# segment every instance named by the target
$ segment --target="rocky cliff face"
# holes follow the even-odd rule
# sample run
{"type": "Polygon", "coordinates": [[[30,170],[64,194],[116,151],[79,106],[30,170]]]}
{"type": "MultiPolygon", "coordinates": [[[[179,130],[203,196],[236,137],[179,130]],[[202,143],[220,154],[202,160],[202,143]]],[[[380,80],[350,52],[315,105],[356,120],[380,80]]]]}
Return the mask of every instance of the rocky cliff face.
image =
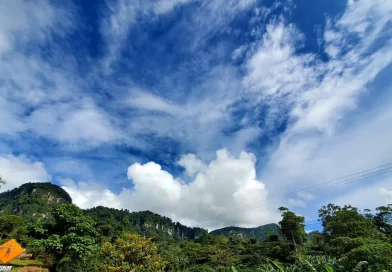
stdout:
{"type": "Polygon", "coordinates": [[[182,225],[182,224],[173,222],[170,218],[156,214],[150,211],[130,212],[127,210],[121,210],[99,206],[91,209],[85,210],[85,215],[87,215],[94,219],[99,225],[102,230],[109,235],[117,231],[126,231],[133,232],[150,237],[170,238],[192,240],[204,233],[208,231],[200,228],[193,228],[182,225]]]}

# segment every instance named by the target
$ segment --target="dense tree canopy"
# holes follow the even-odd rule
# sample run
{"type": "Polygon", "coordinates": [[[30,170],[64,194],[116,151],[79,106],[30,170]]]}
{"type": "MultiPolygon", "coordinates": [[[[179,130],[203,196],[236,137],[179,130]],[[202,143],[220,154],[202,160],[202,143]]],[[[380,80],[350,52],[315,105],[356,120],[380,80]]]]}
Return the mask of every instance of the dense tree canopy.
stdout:
{"type": "Polygon", "coordinates": [[[53,220],[44,225],[39,224],[38,228],[42,228],[44,235],[40,235],[32,243],[33,247],[43,250],[43,254],[51,266],[53,271],[85,271],[86,266],[89,266],[88,262],[97,249],[96,240],[97,232],[95,228],[95,222],[89,217],[84,216],[81,209],[72,204],[64,204],[54,209],[52,213],[53,220]]]}
{"type": "Polygon", "coordinates": [[[306,238],[306,233],[304,229],[304,224],[305,218],[301,216],[297,216],[296,214],[292,212],[288,209],[284,207],[280,207],[279,210],[282,214],[282,219],[279,223],[280,227],[281,227],[281,231],[286,240],[291,241],[292,241],[297,244],[301,244],[305,242],[306,238]]]}

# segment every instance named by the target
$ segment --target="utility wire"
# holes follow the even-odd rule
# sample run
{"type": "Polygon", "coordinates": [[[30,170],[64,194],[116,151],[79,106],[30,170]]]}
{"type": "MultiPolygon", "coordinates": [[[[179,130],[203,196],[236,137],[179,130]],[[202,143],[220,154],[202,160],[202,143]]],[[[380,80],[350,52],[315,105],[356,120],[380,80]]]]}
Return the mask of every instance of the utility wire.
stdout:
{"type": "MultiPolygon", "coordinates": [[[[345,176],[335,179],[322,183],[316,185],[310,186],[306,188],[292,192],[287,193],[281,196],[273,197],[272,197],[260,202],[249,204],[236,208],[229,210],[216,214],[213,216],[205,217],[206,219],[212,217],[219,216],[219,215],[228,213],[232,211],[236,211],[247,207],[251,207],[255,205],[257,205],[262,202],[267,202],[274,199],[281,199],[287,196],[295,195],[300,192],[304,192],[306,190],[326,185],[328,186],[329,183],[335,182],[344,179],[348,180],[346,179],[349,177],[353,177],[350,179],[353,179],[371,174],[376,173],[376,172],[385,170],[387,169],[382,169],[374,171],[374,170],[387,166],[391,166],[388,169],[392,168],[392,162],[387,164],[386,164],[376,167],[359,172],[345,176]],[[370,171],[374,172],[367,173],[365,173],[370,171]]],[[[202,218],[198,220],[204,220],[204,218],[202,218]]]]}
{"type": "Polygon", "coordinates": [[[324,185],[319,188],[313,188],[313,190],[303,190],[284,195],[280,197],[272,198],[266,200],[261,202],[246,206],[238,208],[228,212],[224,212],[217,215],[205,218],[196,222],[204,221],[229,215],[249,210],[256,208],[279,201],[283,199],[288,196],[296,196],[296,193],[299,192],[314,193],[325,190],[333,188],[347,184],[360,181],[368,178],[373,177],[392,172],[392,167],[387,169],[383,169],[382,171],[378,171],[361,176],[341,181],[331,185],[324,185]]]}
{"type": "Polygon", "coordinates": [[[256,208],[266,204],[280,200],[290,196],[297,196],[299,192],[306,193],[312,193],[321,191],[329,189],[346,184],[355,182],[372,177],[373,177],[392,172],[392,162],[385,164],[372,168],[358,172],[338,178],[299,190],[288,193],[281,196],[271,197],[263,201],[250,204],[246,205],[219,213],[212,216],[201,218],[193,222],[195,223],[229,215],[231,214],[256,208]]]}
{"type": "Polygon", "coordinates": [[[343,180],[334,184],[330,185],[324,185],[316,187],[311,190],[305,190],[297,191],[292,193],[286,194],[280,197],[270,198],[264,201],[245,206],[229,211],[225,212],[212,216],[201,219],[197,222],[211,219],[232,214],[235,213],[252,209],[268,204],[276,202],[285,198],[288,196],[296,196],[296,193],[300,192],[313,193],[333,188],[339,186],[359,181],[368,178],[391,172],[391,168],[385,169],[364,175],[349,179],[343,180]]]}

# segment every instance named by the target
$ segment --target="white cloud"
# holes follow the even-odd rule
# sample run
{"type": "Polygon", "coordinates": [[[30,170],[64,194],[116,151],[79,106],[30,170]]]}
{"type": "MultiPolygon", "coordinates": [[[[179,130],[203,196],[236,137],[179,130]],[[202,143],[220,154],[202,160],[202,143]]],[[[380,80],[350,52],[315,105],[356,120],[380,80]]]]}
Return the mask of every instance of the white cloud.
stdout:
{"type": "MultiPolygon", "coordinates": [[[[373,86],[374,81],[379,74],[387,69],[392,62],[391,36],[386,30],[392,14],[392,5],[383,1],[350,1],[346,12],[336,20],[328,22],[324,35],[325,49],[331,59],[327,61],[321,60],[315,55],[307,53],[298,53],[303,37],[293,25],[288,25],[283,22],[270,24],[253,54],[247,61],[248,72],[243,82],[255,104],[268,104],[272,110],[288,119],[288,128],[277,140],[276,149],[271,149],[267,158],[269,163],[261,169],[262,178],[271,194],[278,195],[297,190],[388,162],[392,160],[390,141],[392,131],[387,124],[392,123],[392,117],[390,113],[391,97],[387,95],[372,108],[366,108],[364,95],[373,88],[379,92],[390,93],[391,85],[373,86]],[[350,113],[357,108],[360,101],[364,109],[352,115],[350,113]],[[354,36],[359,39],[357,44],[347,41],[354,36]]],[[[343,186],[347,193],[334,189],[335,194],[329,195],[329,202],[336,201],[345,204],[352,199],[357,199],[352,203],[371,208],[382,203],[369,200],[380,196],[379,189],[382,183],[381,179],[374,179],[370,194],[363,190],[357,192],[356,186],[343,186]],[[345,196],[340,198],[336,194],[345,196]]],[[[289,206],[305,207],[311,196],[299,195],[287,200],[289,206]]],[[[320,203],[327,197],[323,194],[313,201],[320,203]]],[[[275,117],[266,121],[273,123],[279,119],[275,117]]]]}
{"type": "Polygon", "coordinates": [[[380,189],[380,193],[385,199],[385,205],[390,204],[392,204],[392,190],[384,189],[386,188],[382,188],[380,189]]]}
{"type": "MultiPolygon", "coordinates": [[[[0,87],[0,123],[3,124],[0,128],[0,134],[6,134],[13,135],[25,130],[25,126],[24,122],[20,117],[24,113],[26,106],[19,103],[18,95],[20,92],[19,86],[23,86],[25,91],[23,94],[24,99],[35,100],[45,95],[36,90],[37,84],[33,84],[33,75],[37,73],[27,68],[32,66],[32,58],[24,57],[20,52],[23,48],[24,44],[34,45],[43,41],[49,41],[51,38],[51,32],[55,29],[60,32],[62,32],[67,21],[64,13],[43,1],[26,1],[16,0],[14,1],[0,1],[0,8],[1,19],[0,32],[0,79],[2,83],[0,87]]],[[[45,67],[34,62],[35,67],[45,67]]]]}
{"type": "MultiPolygon", "coordinates": [[[[30,132],[64,143],[109,143],[135,134],[153,132],[160,136],[170,137],[195,147],[198,157],[209,158],[208,152],[223,146],[235,154],[258,136],[267,131],[278,120],[288,118],[288,129],[284,134],[274,138],[276,150],[268,149],[268,164],[261,169],[263,183],[257,180],[254,167],[255,159],[246,152],[236,158],[220,150],[216,159],[207,164],[192,154],[184,155],[178,162],[193,179],[188,185],[154,163],[132,165],[127,173],[136,186],[132,189],[125,189],[118,195],[93,182],[67,183],[63,185],[83,208],[109,203],[115,207],[126,207],[132,209],[151,209],[186,222],[263,200],[267,193],[264,185],[275,194],[281,194],[380,164],[391,159],[392,150],[389,142],[392,137],[390,107],[392,101],[385,99],[377,112],[368,111],[363,116],[347,120],[376,77],[392,60],[391,40],[385,29],[391,17],[392,5],[387,1],[349,1],[347,11],[336,20],[331,20],[324,31],[324,48],[331,60],[325,61],[312,54],[297,52],[305,37],[292,25],[281,22],[268,25],[266,33],[255,33],[262,39],[255,45],[242,45],[231,57],[249,57],[246,63],[247,76],[242,79],[235,68],[219,66],[212,67],[201,85],[190,87],[191,98],[180,106],[166,98],[146,92],[133,92],[128,105],[142,110],[163,112],[168,114],[146,114],[122,122],[128,131],[123,133],[117,129],[115,120],[92,100],[88,99],[82,89],[90,82],[80,81],[66,58],[59,69],[37,57],[20,54],[16,45],[51,41],[51,33],[57,30],[62,13],[50,5],[12,1],[11,8],[0,28],[0,77],[2,81],[0,101],[0,124],[0,133],[13,136],[21,132],[30,132]],[[255,106],[268,103],[267,124],[261,129],[256,126],[249,127],[244,120],[244,128],[233,135],[225,136],[222,131],[226,125],[233,123],[228,107],[247,97],[255,106]],[[353,36],[360,38],[358,44],[349,43],[347,39],[353,36]],[[243,93],[240,82],[249,91],[243,93]]],[[[111,11],[101,29],[107,44],[108,53],[103,62],[108,71],[116,60],[137,16],[156,16],[169,12],[177,6],[188,2],[183,0],[152,1],[139,1],[131,4],[126,1],[119,1],[119,5],[111,7],[111,11]]],[[[203,46],[204,39],[219,31],[230,31],[225,26],[238,11],[250,7],[255,1],[229,1],[215,0],[200,4],[200,13],[195,13],[190,25],[194,47],[203,46]]],[[[202,223],[206,226],[237,224],[253,226],[274,221],[275,213],[263,207],[202,223]]],[[[314,197],[303,193],[287,201],[293,206],[303,206],[314,197]]],[[[390,187],[380,186],[378,181],[373,193],[388,198],[390,187]]],[[[8,4],[0,4],[0,11],[4,14],[8,4]]],[[[364,191],[358,193],[358,200],[366,195],[364,191]]]]}
{"type": "MultiPolygon", "coordinates": [[[[254,103],[268,103],[273,116],[267,122],[273,122],[288,111],[289,128],[277,141],[277,148],[269,153],[268,163],[262,172],[263,182],[275,196],[381,164],[390,159],[391,150],[388,142],[392,135],[388,125],[392,120],[390,114],[380,114],[388,110],[388,101],[375,113],[347,120],[348,113],[357,107],[359,100],[379,73],[392,62],[392,54],[388,36],[375,52],[368,49],[379,38],[391,9],[388,3],[382,9],[375,7],[381,2],[358,1],[352,3],[340,19],[329,24],[325,31],[325,51],[330,54],[330,61],[322,61],[312,54],[297,53],[305,37],[294,26],[281,23],[267,25],[267,31],[255,48],[254,54],[247,61],[248,74],[241,83],[251,92],[241,94],[241,98],[250,97],[254,103]],[[346,18],[361,18],[364,22],[371,17],[376,28],[361,27],[346,18]],[[361,33],[361,42],[347,49],[345,36],[361,33]],[[361,17],[352,16],[357,11],[356,4],[362,10],[361,17]],[[344,122],[350,122],[349,126],[339,126],[344,122]]],[[[236,188],[230,162],[222,154],[206,166],[195,156],[182,158],[180,164],[193,179],[188,185],[154,163],[135,165],[128,173],[135,183],[135,190],[124,190],[119,196],[122,200],[122,205],[136,209],[150,209],[189,223],[197,217],[208,216],[262,200],[264,196],[252,197],[266,192],[264,186],[254,182],[255,190],[246,190],[249,197],[242,201],[235,199],[233,192],[241,191],[257,179],[242,173],[241,186],[236,188]],[[223,170],[216,175],[210,173],[217,169],[223,170]],[[180,207],[188,207],[186,212],[180,207]],[[227,183],[218,183],[228,179],[227,183]]],[[[238,99],[238,93],[229,90],[224,97],[217,95],[221,100],[207,99],[197,103],[195,108],[183,118],[153,117],[142,117],[133,129],[145,131],[152,129],[164,135],[180,135],[185,139],[187,134],[201,153],[213,145],[210,139],[214,139],[223,122],[231,120],[227,115],[227,106],[238,99]],[[218,129],[211,132],[208,128],[215,123],[218,129]],[[205,109],[213,109],[212,113],[205,109]]],[[[256,209],[236,214],[211,222],[203,222],[204,226],[213,226],[234,224],[257,225],[256,216],[262,209],[256,209]]],[[[298,194],[287,203],[293,206],[304,207],[307,201],[319,201],[318,197],[308,194],[298,194]]],[[[206,35],[226,18],[219,17],[202,22],[209,25],[195,40],[206,35]]],[[[164,111],[170,108],[158,98],[152,104],[164,111]]],[[[212,10],[221,5],[217,1],[203,7],[212,10]]],[[[218,79],[212,89],[221,90],[223,85],[218,79]]],[[[257,222],[272,222],[272,213],[264,218],[257,222]]],[[[230,83],[238,81],[234,74],[230,83]]],[[[225,14],[230,13],[231,5],[225,14]]],[[[247,139],[248,134],[240,138],[247,139]]],[[[226,144],[221,136],[220,141],[226,144]]]]}
{"type": "Polygon", "coordinates": [[[109,190],[105,188],[105,186],[92,182],[80,182],[76,183],[69,179],[65,179],[60,182],[62,188],[71,196],[73,203],[83,209],[91,208],[97,206],[104,206],[114,208],[121,208],[121,206],[117,196],[109,190]]]}
{"type": "Polygon", "coordinates": [[[243,57],[247,50],[247,46],[246,45],[242,45],[235,50],[233,52],[231,56],[234,61],[236,61],[243,58],[243,57]]]}
{"type": "Polygon", "coordinates": [[[313,200],[314,198],[314,197],[311,193],[305,192],[297,192],[297,196],[302,199],[305,200],[313,200]]]}
{"type": "Polygon", "coordinates": [[[299,41],[301,36],[294,26],[286,26],[282,23],[277,25],[271,24],[267,25],[266,33],[264,35],[261,44],[253,56],[249,59],[247,64],[248,68],[248,74],[244,80],[245,87],[255,92],[261,92],[265,95],[271,95],[280,96],[288,94],[293,95],[307,86],[309,80],[314,80],[315,72],[309,65],[313,60],[313,55],[301,55],[297,56],[295,53],[295,44],[299,41]]]}
{"type": "Polygon", "coordinates": [[[383,175],[376,178],[368,179],[362,182],[360,186],[353,186],[348,190],[344,190],[339,194],[333,194],[329,196],[330,198],[328,202],[324,201],[323,205],[328,203],[332,203],[343,206],[344,205],[351,205],[360,209],[369,209],[373,210],[377,207],[389,204],[392,204],[391,191],[392,191],[390,175],[383,175]]]}
{"type": "MultiPolygon", "coordinates": [[[[256,178],[255,168],[255,158],[252,154],[243,152],[237,157],[231,156],[226,149],[217,150],[216,158],[207,165],[200,165],[201,161],[192,154],[183,155],[183,163],[188,166],[193,163],[199,165],[197,169],[192,166],[192,173],[196,175],[190,183],[185,183],[168,172],[162,169],[160,165],[152,162],[142,165],[138,163],[132,164],[128,169],[128,176],[132,181],[134,186],[131,190],[125,188],[118,194],[113,193],[104,185],[93,182],[75,182],[69,179],[60,180],[61,187],[69,193],[75,204],[84,209],[100,205],[115,208],[127,208],[131,210],[144,210],[149,209],[155,212],[168,216],[183,223],[212,228],[228,225],[253,226],[277,221],[279,217],[276,211],[272,210],[266,205],[258,208],[230,214],[224,217],[213,217],[218,213],[262,201],[267,198],[267,192],[263,183],[256,178]],[[212,216],[211,220],[201,221],[197,220],[212,216]]],[[[0,189],[3,191],[14,188],[28,182],[48,182],[52,178],[46,171],[43,163],[31,160],[24,156],[17,157],[10,155],[0,156],[0,173],[8,183],[0,189]]]]}
{"type": "Polygon", "coordinates": [[[115,5],[108,4],[109,12],[106,19],[101,26],[101,31],[107,45],[107,49],[108,53],[102,61],[104,72],[110,74],[112,64],[117,60],[119,55],[124,47],[124,43],[130,35],[130,31],[136,21],[136,17],[144,15],[149,16],[158,16],[172,11],[175,6],[187,3],[190,0],[166,0],[150,1],[152,0],[136,1],[131,2],[124,0],[118,0],[115,5]]]}
{"type": "Polygon", "coordinates": [[[67,143],[88,143],[88,145],[116,140],[120,138],[120,133],[113,126],[111,121],[102,110],[96,107],[92,101],[82,101],[78,102],[61,103],[61,102],[42,106],[33,111],[29,116],[24,118],[26,125],[26,129],[33,131],[39,135],[43,135],[56,140],[67,143]]]}
{"type": "Polygon", "coordinates": [[[340,19],[327,25],[324,36],[325,42],[325,50],[334,54],[329,61],[318,60],[316,55],[296,52],[305,37],[292,25],[287,25],[282,22],[269,24],[260,44],[247,63],[248,74],[243,81],[244,86],[258,95],[256,102],[267,103],[280,110],[290,108],[289,116],[293,123],[290,133],[300,133],[312,130],[331,133],[337,124],[347,112],[356,108],[360,95],[366,92],[368,84],[392,61],[392,52],[390,44],[390,37],[382,31],[388,24],[392,10],[392,5],[381,1],[353,1],[340,19]],[[358,44],[351,44],[347,41],[348,37],[359,34],[362,36],[358,44]],[[379,50],[369,50],[378,41],[379,50]],[[368,26],[358,28],[359,24],[365,24],[368,26]],[[385,39],[382,43],[381,38],[385,39]]]}
{"type": "MultiPolygon", "coordinates": [[[[389,142],[392,137],[392,129],[387,124],[392,123],[392,115],[388,109],[390,104],[384,99],[385,105],[372,112],[364,112],[349,120],[350,125],[335,131],[334,135],[306,134],[294,139],[283,139],[278,149],[273,152],[262,176],[269,190],[276,194],[280,194],[289,191],[294,191],[350,174],[354,173],[392,161],[392,148],[389,142]],[[281,184],[278,188],[273,184],[281,184]]],[[[348,191],[351,195],[351,188],[356,191],[356,183],[351,186],[341,187],[345,190],[334,189],[334,194],[329,196],[331,202],[339,195],[348,191]]],[[[370,194],[364,192],[358,199],[365,205],[369,202],[368,208],[372,206],[370,194]]],[[[323,193],[316,193],[317,199],[322,200],[327,196],[323,193]]],[[[371,188],[380,188],[378,180],[374,180],[371,188]]],[[[344,196],[343,201],[348,198],[344,196]]]]}
{"type": "MultiPolygon", "coordinates": [[[[210,162],[204,170],[200,170],[189,184],[185,184],[167,172],[162,170],[156,165],[134,165],[129,168],[128,175],[135,184],[135,190],[131,194],[130,199],[139,200],[132,205],[141,205],[164,214],[172,213],[174,218],[179,219],[184,222],[195,220],[202,217],[213,216],[218,213],[260,201],[266,198],[267,192],[263,183],[257,180],[254,167],[255,157],[251,154],[242,152],[238,158],[233,157],[225,150],[218,150],[216,159],[210,162]]],[[[219,224],[228,225],[254,226],[276,220],[276,213],[271,211],[266,207],[231,214],[221,218],[214,218],[210,221],[198,222],[199,225],[215,227],[219,224]]]]}
{"type": "Polygon", "coordinates": [[[1,155],[0,158],[0,175],[7,183],[1,186],[0,193],[17,187],[25,183],[32,182],[50,182],[51,177],[45,169],[45,165],[41,162],[34,161],[25,156],[1,155]]]}
{"type": "MultiPolygon", "coordinates": [[[[227,150],[217,150],[217,157],[206,166],[198,170],[193,180],[189,183],[185,183],[168,172],[162,169],[160,165],[150,162],[143,165],[136,163],[128,167],[128,177],[133,181],[134,187],[130,189],[123,189],[121,193],[115,196],[102,188],[96,190],[93,184],[72,184],[63,186],[75,201],[76,203],[85,207],[90,207],[97,204],[93,199],[113,199],[111,203],[115,203],[115,206],[132,210],[150,210],[170,217],[183,223],[210,228],[215,228],[229,225],[250,226],[256,226],[267,223],[278,221],[279,216],[274,207],[271,211],[267,204],[257,208],[229,214],[223,217],[213,217],[218,213],[248,205],[265,200],[267,196],[267,192],[263,183],[256,178],[255,165],[255,158],[251,153],[242,152],[237,158],[230,155],[227,150]],[[212,216],[211,220],[199,221],[199,219],[212,216]]],[[[190,158],[190,153],[185,157],[190,158]]],[[[194,158],[193,162],[198,160],[194,158]]]]}
{"type": "Polygon", "coordinates": [[[192,177],[193,176],[198,172],[203,171],[205,170],[206,166],[204,163],[193,154],[185,154],[184,156],[183,154],[178,162],[179,165],[185,168],[185,170],[188,176],[192,177]]]}
{"type": "MultiPolygon", "coordinates": [[[[87,83],[80,83],[80,78],[73,69],[74,65],[72,57],[61,55],[62,62],[60,66],[53,65],[50,58],[41,59],[38,47],[36,53],[25,54],[24,49],[38,46],[44,43],[51,43],[53,35],[62,36],[72,27],[72,8],[65,10],[56,7],[45,1],[7,1],[0,4],[0,12],[3,16],[0,28],[0,79],[2,83],[0,87],[0,122],[5,125],[0,126],[0,133],[13,136],[23,132],[32,132],[36,135],[50,138],[55,141],[76,144],[83,142],[84,147],[87,143],[94,144],[116,140],[120,138],[120,133],[114,126],[114,122],[103,109],[98,108],[92,99],[79,88],[87,83]]],[[[58,57],[55,49],[52,58],[58,57]]]]}
{"type": "Polygon", "coordinates": [[[306,207],[306,203],[303,200],[290,198],[288,201],[288,204],[293,207],[306,207]]]}
{"type": "Polygon", "coordinates": [[[307,202],[312,200],[314,199],[314,195],[308,192],[303,191],[295,192],[296,198],[289,198],[288,200],[288,204],[292,207],[300,207],[304,208],[307,206],[307,202]]]}
{"type": "Polygon", "coordinates": [[[153,9],[156,14],[164,14],[173,10],[177,5],[185,4],[191,1],[189,0],[158,0],[160,1],[156,1],[151,5],[153,5],[153,9]]]}
{"type": "MultiPolygon", "coordinates": [[[[0,13],[2,16],[2,22],[0,26],[0,57],[3,53],[7,53],[15,47],[17,43],[29,41],[29,42],[47,39],[50,34],[51,29],[58,27],[57,23],[66,18],[63,16],[66,15],[59,10],[55,10],[55,8],[44,1],[32,1],[34,2],[19,0],[12,1],[0,1],[0,13]]],[[[62,24],[67,21],[65,19],[62,24]]]]}
{"type": "Polygon", "coordinates": [[[130,106],[133,107],[146,110],[157,111],[165,112],[171,114],[182,114],[182,109],[177,105],[160,97],[147,92],[137,91],[133,91],[132,93],[125,103],[130,106]]]}

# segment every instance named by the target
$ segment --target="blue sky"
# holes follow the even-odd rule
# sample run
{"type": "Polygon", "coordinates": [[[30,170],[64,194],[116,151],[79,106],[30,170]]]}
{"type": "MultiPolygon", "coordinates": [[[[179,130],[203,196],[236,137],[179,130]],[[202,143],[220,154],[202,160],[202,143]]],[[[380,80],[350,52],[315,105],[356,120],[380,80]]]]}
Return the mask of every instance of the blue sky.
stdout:
{"type": "Polygon", "coordinates": [[[333,1],[311,0],[252,0],[234,1],[230,0],[58,1],[10,1],[0,1],[0,174],[8,182],[3,191],[31,181],[49,181],[62,186],[70,193],[76,204],[84,208],[102,205],[133,210],[151,210],[188,224],[200,225],[209,229],[229,225],[254,226],[279,220],[278,207],[284,205],[305,216],[308,221],[317,220],[317,208],[330,202],[356,205],[364,209],[392,202],[392,176],[387,174],[316,193],[302,193],[264,204],[258,207],[201,222],[199,219],[255,203],[392,161],[392,78],[392,3],[384,0],[333,1]]]}

